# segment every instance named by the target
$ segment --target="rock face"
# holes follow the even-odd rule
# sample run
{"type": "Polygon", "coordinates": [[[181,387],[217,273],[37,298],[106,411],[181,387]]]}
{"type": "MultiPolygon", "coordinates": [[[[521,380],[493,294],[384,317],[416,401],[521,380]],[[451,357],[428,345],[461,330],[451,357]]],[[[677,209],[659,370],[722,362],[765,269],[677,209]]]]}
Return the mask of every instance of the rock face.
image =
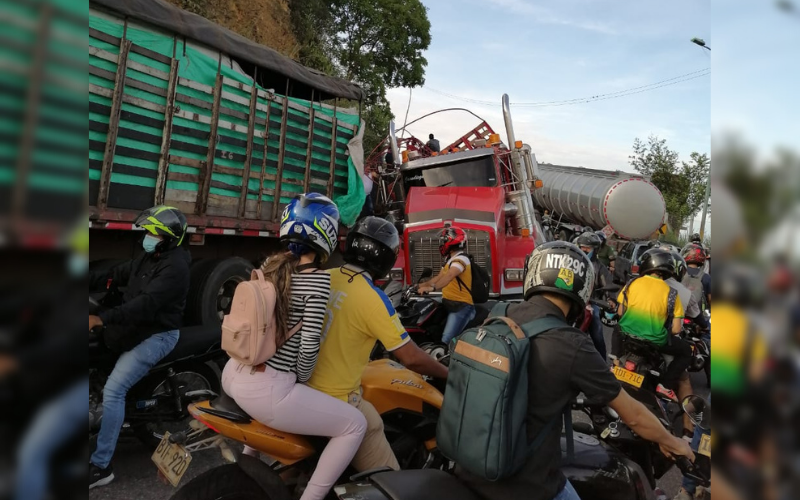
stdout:
{"type": "Polygon", "coordinates": [[[243,36],[263,45],[268,46],[291,58],[296,58],[300,47],[293,33],[290,16],[289,0],[166,0],[181,8],[202,16],[243,36]]]}

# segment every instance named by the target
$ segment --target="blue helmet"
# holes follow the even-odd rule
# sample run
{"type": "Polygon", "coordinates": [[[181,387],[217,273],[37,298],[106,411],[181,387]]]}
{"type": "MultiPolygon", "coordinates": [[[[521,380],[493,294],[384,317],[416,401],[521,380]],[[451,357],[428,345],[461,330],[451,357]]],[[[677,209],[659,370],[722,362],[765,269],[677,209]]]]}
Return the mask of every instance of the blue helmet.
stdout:
{"type": "Polygon", "coordinates": [[[281,217],[280,234],[281,241],[288,242],[290,251],[296,255],[301,255],[310,251],[315,251],[323,263],[334,250],[338,241],[339,212],[334,202],[325,196],[317,193],[307,193],[295,197],[285,208],[281,217]]]}

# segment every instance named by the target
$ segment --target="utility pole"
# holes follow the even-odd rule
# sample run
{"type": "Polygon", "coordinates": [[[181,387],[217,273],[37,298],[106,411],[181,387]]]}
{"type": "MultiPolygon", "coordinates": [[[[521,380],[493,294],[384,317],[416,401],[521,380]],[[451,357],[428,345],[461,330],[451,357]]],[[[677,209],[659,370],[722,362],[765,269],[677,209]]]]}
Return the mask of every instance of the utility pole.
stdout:
{"type": "Polygon", "coordinates": [[[710,196],[711,177],[710,176],[710,166],[709,168],[709,173],[707,179],[704,198],[703,209],[701,220],[700,230],[699,235],[700,233],[701,240],[703,240],[705,236],[705,228],[708,209],[710,196]]]}

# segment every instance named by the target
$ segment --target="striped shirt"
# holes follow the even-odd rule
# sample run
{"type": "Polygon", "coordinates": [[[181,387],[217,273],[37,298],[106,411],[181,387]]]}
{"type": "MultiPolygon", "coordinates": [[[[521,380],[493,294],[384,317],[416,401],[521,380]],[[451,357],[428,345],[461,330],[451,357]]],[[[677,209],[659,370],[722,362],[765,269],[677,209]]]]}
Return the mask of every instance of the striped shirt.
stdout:
{"type": "Polygon", "coordinates": [[[284,344],[266,364],[279,371],[296,373],[298,383],[305,383],[310,377],[316,365],[320,347],[322,327],[330,294],[330,275],[325,272],[299,273],[292,276],[289,328],[303,321],[301,329],[284,344]]]}

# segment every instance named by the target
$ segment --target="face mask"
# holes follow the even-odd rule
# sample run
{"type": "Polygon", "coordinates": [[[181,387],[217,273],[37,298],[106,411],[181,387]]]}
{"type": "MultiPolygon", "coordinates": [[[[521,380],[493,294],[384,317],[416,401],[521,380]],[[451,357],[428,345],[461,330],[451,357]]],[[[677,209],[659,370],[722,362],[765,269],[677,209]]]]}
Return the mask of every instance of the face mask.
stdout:
{"type": "Polygon", "coordinates": [[[161,240],[149,234],[144,237],[142,245],[146,253],[151,253],[155,252],[156,248],[161,241],[161,240]]]}
{"type": "Polygon", "coordinates": [[[86,277],[89,265],[89,261],[87,256],[82,254],[77,253],[73,253],[69,258],[68,263],[68,269],[70,276],[77,278],[86,277]]]}

